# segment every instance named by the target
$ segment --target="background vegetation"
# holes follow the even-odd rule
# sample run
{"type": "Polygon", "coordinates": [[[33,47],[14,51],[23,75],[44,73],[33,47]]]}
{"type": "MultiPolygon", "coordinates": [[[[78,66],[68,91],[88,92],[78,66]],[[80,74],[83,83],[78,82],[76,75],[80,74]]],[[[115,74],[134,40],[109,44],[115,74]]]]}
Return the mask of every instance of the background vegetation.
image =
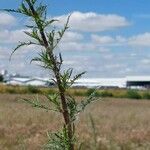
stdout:
{"type": "MultiPolygon", "coordinates": [[[[95,127],[97,147],[98,150],[150,150],[150,122],[149,118],[150,114],[150,105],[149,101],[145,100],[132,100],[116,98],[102,98],[104,99],[99,99],[96,103],[92,103],[84,112],[80,117],[76,123],[77,127],[77,136],[82,143],[83,141],[83,150],[93,150],[94,141],[93,135],[93,131],[89,117],[89,114],[91,114],[95,123],[95,127]]],[[[56,131],[60,126],[60,122],[63,121],[60,115],[56,113],[48,112],[44,111],[40,109],[34,109],[27,105],[23,102],[19,100],[21,97],[32,98],[37,96],[37,94],[25,94],[21,95],[17,94],[0,94],[0,150],[40,150],[47,140],[47,131],[56,131]]],[[[77,100],[80,101],[84,98],[82,97],[78,97],[77,100]]],[[[44,100],[44,95],[39,99],[44,100]]]]}
{"type": "MultiPolygon", "coordinates": [[[[96,97],[104,97],[121,98],[138,99],[150,99],[150,90],[140,90],[122,89],[98,89],[95,94],[96,97]]],[[[17,86],[5,85],[1,84],[0,87],[0,93],[18,94],[53,94],[58,90],[55,88],[45,88],[41,87],[27,86],[17,86]]],[[[72,88],[67,91],[67,92],[72,95],[77,96],[89,96],[94,90],[95,89],[79,88],[72,88]]]]}

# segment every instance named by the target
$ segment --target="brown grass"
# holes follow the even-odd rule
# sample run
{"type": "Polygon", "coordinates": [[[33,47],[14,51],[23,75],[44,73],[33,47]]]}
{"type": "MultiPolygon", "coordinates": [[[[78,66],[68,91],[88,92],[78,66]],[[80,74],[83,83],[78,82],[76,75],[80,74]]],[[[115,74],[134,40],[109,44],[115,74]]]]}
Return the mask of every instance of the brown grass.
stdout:
{"type": "MultiPolygon", "coordinates": [[[[116,99],[102,99],[104,100],[99,100],[88,107],[84,113],[80,115],[80,119],[76,123],[78,128],[77,131],[77,135],[80,140],[84,142],[83,149],[92,149],[93,140],[93,136],[91,126],[89,120],[89,113],[93,116],[97,132],[97,139],[98,149],[103,150],[150,150],[150,118],[149,120],[150,112],[150,101],[144,100],[138,101],[140,100],[116,99]]],[[[59,115],[55,113],[50,112],[46,112],[42,110],[31,108],[29,105],[18,100],[21,97],[32,97],[36,95],[17,95],[1,94],[0,97],[0,150],[38,150],[42,149],[42,145],[46,143],[47,137],[46,135],[47,131],[53,131],[59,129],[61,120],[59,115]]]]}

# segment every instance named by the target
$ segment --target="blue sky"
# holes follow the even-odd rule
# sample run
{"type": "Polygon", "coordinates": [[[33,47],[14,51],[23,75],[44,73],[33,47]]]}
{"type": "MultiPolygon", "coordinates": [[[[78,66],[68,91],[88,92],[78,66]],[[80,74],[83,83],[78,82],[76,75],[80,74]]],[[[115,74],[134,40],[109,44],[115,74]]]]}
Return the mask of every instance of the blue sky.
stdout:
{"type": "MultiPolygon", "coordinates": [[[[64,57],[64,68],[72,67],[75,68],[75,72],[87,71],[86,77],[123,77],[133,75],[150,75],[150,10],[150,1],[136,0],[119,0],[121,1],[113,0],[78,0],[74,1],[68,0],[63,0],[59,1],[53,0],[41,0],[48,5],[48,16],[58,18],[60,22],[59,26],[64,23],[68,14],[72,14],[70,21],[70,28],[65,35],[63,43],[58,48],[62,53],[64,57]]],[[[35,47],[29,47],[19,51],[14,55],[11,62],[8,61],[10,53],[17,43],[18,41],[25,40],[26,36],[22,32],[27,29],[23,26],[29,21],[22,16],[0,12],[1,21],[0,22],[0,70],[5,69],[12,73],[16,72],[21,74],[37,76],[47,76],[48,72],[43,70],[41,71],[39,67],[34,64],[29,63],[31,58],[36,55],[35,47]]],[[[21,1],[17,0],[1,0],[0,8],[17,8],[21,1]]]]}

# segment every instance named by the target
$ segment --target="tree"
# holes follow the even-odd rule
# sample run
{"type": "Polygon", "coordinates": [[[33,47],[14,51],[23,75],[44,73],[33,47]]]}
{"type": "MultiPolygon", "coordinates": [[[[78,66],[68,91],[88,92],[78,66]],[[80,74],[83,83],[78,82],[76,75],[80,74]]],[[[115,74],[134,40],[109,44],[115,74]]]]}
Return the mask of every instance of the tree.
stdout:
{"type": "Polygon", "coordinates": [[[45,148],[47,149],[66,150],[74,150],[75,138],[75,126],[74,122],[76,119],[78,114],[85,109],[86,106],[94,100],[93,96],[94,94],[93,92],[88,98],[84,100],[79,103],[76,102],[75,98],[68,94],[67,95],[67,90],[73,85],[75,81],[79,79],[85,72],[73,76],[73,70],[74,69],[70,68],[66,70],[62,70],[63,61],[61,53],[55,55],[55,50],[63,37],[63,36],[68,28],[69,20],[70,16],[68,16],[67,20],[63,28],[61,29],[54,27],[54,23],[59,21],[56,19],[47,19],[47,6],[37,2],[39,0],[23,0],[20,6],[17,10],[11,9],[4,9],[5,11],[17,13],[24,15],[32,19],[32,25],[25,26],[31,31],[25,31],[25,35],[26,34],[32,39],[27,42],[20,42],[18,46],[13,50],[12,54],[21,47],[25,46],[34,45],[39,46],[39,49],[43,49],[39,53],[38,57],[32,58],[31,62],[35,61],[40,62],[41,66],[53,72],[53,80],[57,86],[59,91],[54,94],[46,96],[49,102],[53,104],[53,107],[50,107],[42,103],[37,99],[33,100],[25,99],[24,100],[33,106],[39,108],[47,110],[47,111],[52,110],[62,114],[64,122],[62,126],[62,130],[56,133],[52,134],[48,134],[49,141],[45,148]]]}
{"type": "Polygon", "coordinates": [[[4,82],[2,81],[4,80],[3,75],[0,74],[0,82],[4,82]]]}

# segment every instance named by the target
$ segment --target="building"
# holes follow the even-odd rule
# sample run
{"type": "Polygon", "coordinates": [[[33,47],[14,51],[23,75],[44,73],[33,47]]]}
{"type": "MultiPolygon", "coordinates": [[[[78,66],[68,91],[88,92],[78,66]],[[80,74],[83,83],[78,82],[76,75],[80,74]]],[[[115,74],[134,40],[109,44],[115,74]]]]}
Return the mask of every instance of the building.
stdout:
{"type": "MultiPolygon", "coordinates": [[[[124,88],[141,89],[150,88],[150,76],[128,76],[124,78],[82,78],[78,80],[74,83],[73,87],[78,87],[95,88],[124,88]]],[[[23,76],[16,74],[15,75],[7,74],[9,73],[5,70],[4,70],[0,73],[3,75],[5,83],[9,85],[18,85],[29,86],[27,85],[36,86],[40,86],[44,87],[55,86],[54,81],[50,80],[47,78],[31,77],[27,76],[23,76]]]]}
{"type": "Polygon", "coordinates": [[[10,77],[10,79],[6,81],[6,84],[9,85],[16,85],[27,86],[31,85],[32,86],[38,86],[45,87],[52,86],[55,84],[53,82],[48,80],[49,79],[45,79],[34,77],[35,78],[27,77],[23,77],[19,76],[21,77],[10,77]]]}
{"type": "Polygon", "coordinates": [[[78,80],[77,81],[73,86],[76,87],[80,87],[95,88],[124,88],[126,87],[126,83],[125,78],[91,78],[93,79],[87,78],[83,78],[78,80]]]}
{"type": "Polygon", "coordinates": [[[126,86],[127,88],[138,89],[150,88],[150,76],[129,76],[127,77],[126,78],[126,86]]]}

